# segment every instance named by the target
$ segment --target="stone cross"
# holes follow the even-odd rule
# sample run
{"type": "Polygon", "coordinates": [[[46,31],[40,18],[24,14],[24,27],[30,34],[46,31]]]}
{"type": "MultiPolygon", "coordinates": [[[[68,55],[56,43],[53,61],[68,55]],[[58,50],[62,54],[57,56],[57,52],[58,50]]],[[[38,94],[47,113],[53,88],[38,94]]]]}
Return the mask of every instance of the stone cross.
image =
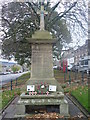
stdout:
{"type": "Polygon", "coordinates": [[[41,10],[37,13],[40,14],[40,30],[45,30],[44,18],[44,14],[48,14],[46,13],[48,12],[44,11],[44,0],[42,0],[41,3],[41,10]]]}
{"type": "MultiPolygon", "coordinates": [[[[45,30],[44,19],[44,15],[48,13],[45,11],[44,10],[44,1],[46,0],[40,0],[41,4],[41,9],[38,13],[37,11],[37,14],[40,14],[40,30],[45,30]]],[[[22,2],[27,1],[29,0],[15,0],[18,2],[22,2]]]]}

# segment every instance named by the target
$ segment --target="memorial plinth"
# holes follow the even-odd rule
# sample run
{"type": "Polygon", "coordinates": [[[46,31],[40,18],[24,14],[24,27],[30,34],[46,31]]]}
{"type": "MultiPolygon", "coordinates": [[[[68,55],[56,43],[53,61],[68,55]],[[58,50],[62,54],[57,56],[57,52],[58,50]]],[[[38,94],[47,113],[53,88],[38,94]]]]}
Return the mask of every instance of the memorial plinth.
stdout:
{"type": "Polygon", "coordinates": [[[40,31],[36,31],[34,35],[33,34],[32,39],[28,39],[28,40],[32,47],[32,51],[31,66],[31,77],[29,81],[28,80],[27,85],[30,84],[34,84],[34,85],[38,83],[45,82],[49,84],[59,86],[56,88],[60,91],[62,91],[62,89],[55,79],[54,77],[53,66],[53,59],[52,46],[54,42],[55,44],[56,40],[57,39],[53,39],[51,34],[47,31],[43,30],[38,30],[40,31]]]}

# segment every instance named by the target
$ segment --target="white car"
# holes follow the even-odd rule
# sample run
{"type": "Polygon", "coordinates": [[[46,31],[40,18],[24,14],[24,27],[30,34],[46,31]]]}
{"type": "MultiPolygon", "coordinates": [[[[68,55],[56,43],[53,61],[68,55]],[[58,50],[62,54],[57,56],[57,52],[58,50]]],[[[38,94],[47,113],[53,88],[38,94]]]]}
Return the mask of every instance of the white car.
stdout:
{"type": "Polygon", "coordinates": [[[56,64],[54,67],[53,65],[53,69],[57,69],[57,68],[56,64]]]}
{"type": "Polygon", "coordinates": [[[5,72],[5,74],[11,74],[11,72],[5,72]]]}

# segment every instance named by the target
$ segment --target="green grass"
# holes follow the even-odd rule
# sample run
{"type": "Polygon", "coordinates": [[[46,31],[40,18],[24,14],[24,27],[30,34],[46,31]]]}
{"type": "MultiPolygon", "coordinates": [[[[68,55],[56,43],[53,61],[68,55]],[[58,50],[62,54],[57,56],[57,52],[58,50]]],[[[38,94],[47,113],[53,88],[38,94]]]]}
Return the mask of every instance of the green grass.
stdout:
{"type": "Polygon", "coordinates": [[[16,95],[20,95],[20,88],[16,88],[16,89],[11,90],[13,91],[10,90],[6,90],[2,92],[2,108],[4,108],[16,95]]]}
{"type": "Polygon", "coordinates": [[[2,92],[0,90],[0,111],[2,108],[2,92]]]}
{"type": "MultiPolygon", "coordinates": [[[[2,100],[2,106],[0,103],[0,108],[2,108],[2,109],[13,99],[16,95],[20,95],[21,91],[21,88],[19,87],[11,87],[13,88],[12,91],[7,88],[3,90],[1,98],[2,100]]],[[[30,77],[30,73],[25,73],[27,74],[24,74],[18,78],[17,85],[19,84],[20,85],[21,83],[21,86],[23,82],[25,85],[25,83],[30,77]]],[[[13,83],[14,85],[16,81],[13,81],[13,83]]],[[[10,84],[9,85],[10,87],[10,84]]]]}
{"type": "Polygon", "coordinates": [[[24,74],[18,78],[20,80],[30,78],[30,72],[24,74]]]}
{"type": "Polygon", "coordinates": [[[64,93],[68,93],[72,90],[71,89],[70,87],[66,88],[68,87],[64,88],[64,93]]]}
{"type": "Polygon", "coordinates": [[[85,110],[88,110],[90,113],[90,109],[88,105],[89,105],[88,102],[89,102],[88,97],[88,86],[79,86],[81,87],[76,88],[78,89],[72,90],[71,95],[73,95],[82,105],[83,106],[87,109],[85,110]]]}

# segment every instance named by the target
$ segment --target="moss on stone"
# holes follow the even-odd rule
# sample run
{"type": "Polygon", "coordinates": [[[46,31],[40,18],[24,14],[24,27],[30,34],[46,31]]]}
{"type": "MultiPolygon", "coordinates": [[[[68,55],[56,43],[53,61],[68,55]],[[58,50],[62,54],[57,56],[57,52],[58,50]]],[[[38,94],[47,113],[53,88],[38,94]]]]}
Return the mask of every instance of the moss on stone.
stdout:
{"type": "Polygon", "coordinates": [[[48,39],[46,40],[51,39],[52,39],[52,36],[48,31],[44,30],[39,30],[35,32],[36,33],[32,35],[32,38],[35,39],[40,39],[38,40],[44,39],[48,39]]]}

